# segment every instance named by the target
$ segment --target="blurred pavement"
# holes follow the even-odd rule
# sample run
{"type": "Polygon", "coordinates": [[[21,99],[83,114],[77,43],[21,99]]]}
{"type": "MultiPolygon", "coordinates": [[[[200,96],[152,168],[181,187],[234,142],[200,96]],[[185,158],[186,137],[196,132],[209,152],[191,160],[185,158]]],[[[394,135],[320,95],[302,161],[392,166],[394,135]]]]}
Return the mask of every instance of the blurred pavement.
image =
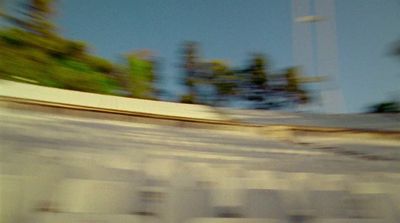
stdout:
{"type": "Polygon", "coordinates": [[[244,131],[186,128],[153,124],[75,117],[59,114],[34,111],[0,108],[1,132],[0,180],[1,200],[1,222],[60,222],[64,223],[81,222],[210,222],[348,222],[399,222],[400,204],[400,146],[395,144],[386,146],[347,141],[327,141],[310,144],[295,144],[244,131]]]}

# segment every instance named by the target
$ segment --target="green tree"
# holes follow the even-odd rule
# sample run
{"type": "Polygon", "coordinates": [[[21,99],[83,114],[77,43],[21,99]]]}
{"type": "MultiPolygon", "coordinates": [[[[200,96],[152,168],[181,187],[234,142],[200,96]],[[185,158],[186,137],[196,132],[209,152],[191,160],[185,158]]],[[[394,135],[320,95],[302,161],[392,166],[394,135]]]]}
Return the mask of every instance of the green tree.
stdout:
{"type": "Polygon", "coordinates": [[[55,25],[51,22],[51,18],[55,11],[53,6],[54,0],[29,0],[25,3],[23,3],[24,15],[28,16],[28,19],[20,23],[26,30],[32,33],[45,37],[50,37],[55,36],[55,25]]]}
{"type": "Polygon", "coordinates": [[[143,55],[148,53],[140,52],[136,52],[128,54],[126,58],[128,62],[129,78],[129,89],[133,97],[140,98],[150,99],[154,98],[154,94],[155,88],[154,86],[155,82],[155,75],[154,71],[155,65],[154,61],[151,59],[150,55],[143,55]]]}
{"type": "Polygon", "coordinates": [[[400,58],[400,40],[398,41],[393,43],[393,44],[390,50],[392,51],[390,52],[391,54],[400,58]]]}
{"type": "Polygon", "coordinates": [[[237,81],[235,74],[229,67],[226,63],[220,60],[214,60],[210,62],[211,66],[211,83],[213,86],[215,90],[215,95],[214,99],[215,103],[219,103],[228,99],[229,97],[237,94],[237,90],[236,79],[237,81]]]}
{"type": "Polygon", "coordinates": [[[249,67],[249,71],[251,80],[252,87],[260,89],[266,89],[268,86],[267,65],[267,60],[265,56],[261,54],[255,54],[251,60],[251,63],[249,67]]]}
{"type": "Polygon", "coordinates": [[[268,78],[267,61],[266,57],[262,54],[256,53],[258,54],[254,54],[250,60],[249,65],[244,69],[240,71],[241,75],[240,76],[239,83],[242,93],[247,100],[254,101],[254,103],[260,102],[264,100],[267,93],[268,85],[268,78]]]}
{"type": "Polygon", "coordinates": [[[285,75],[286,83],[286,89],[284,89],[288,92],[294,92],[294,93],[300,90],[300,85],[299,87],[300,79],[298,69],[295,67],[291,67],[293,68],[288,68],[284,75],[285,75]]]}
{"type": "Polygon", "coordinates": [[[400,111],[400,105],[398,102],[392,101],[385,101],[387,102],[383,102],[372,105],[369,109],[369,112],[374,113],[399,113],[400,111]]]}
{"type": "Polygon", "coordinates": [[[54,7],[54,0],[26,0],[20,4],[20,15],[16,16],[11,15],[4,12],[0,12],[2,17],[26,31],[43,37],[54,37],[56,33],[55,30],[55,25],[51,22],[51,18],[55,12],[54,7]]]}
{"type": "Polygon", "coordinates": [[[290,94],[295,96],[296,98],[296,102],[301,103],[305,103],[309,102],[310,99],[307,91],[303,89],[301,85],[303,82],[300,76],[299,72],[299,68],[295,67],[288,68],[284,75],[286,80],[286,85],[284,90],[290,94]]]}
{"type": "Polygon", "coordinates": [[[183,79],[184,81],[184,85],[185,85],[187,89],[187,93],[182,96],[180,101],[186,103],[194,103],[196,102],[197,94],[195,85],[197,80],[200,68],[200,65],[198,51],[198,47],[197,43],[193,42],[186,42],[183,47],[182,58],[183,62],[182,63],[182,67],[184,75],[183,79]]]}
{"type": "Polygon", "coordinates": [[[0,30],[0,77],[12,80],[26,80],[42,85],[96,93],[113,94],[113,88],[119,87],[111,76],[113,65],[106,60],[89,54],[87,46],[84,42],[69,40],[63,38],[57,35],[55,26],[51,22],[51,17],[54,12],[54,6],[55,0],[25,0],[22,4],[18,4],[20,13],[15,16],[3,13],[4,17],[16,25],[12,28],[5,28],[0,30]]]}

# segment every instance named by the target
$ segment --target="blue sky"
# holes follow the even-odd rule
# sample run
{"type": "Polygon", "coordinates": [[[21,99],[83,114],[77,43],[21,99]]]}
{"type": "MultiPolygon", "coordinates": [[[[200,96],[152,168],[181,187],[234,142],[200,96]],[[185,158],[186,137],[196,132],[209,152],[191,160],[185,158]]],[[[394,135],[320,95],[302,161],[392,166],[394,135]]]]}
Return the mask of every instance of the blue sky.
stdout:
{"type": "MultiPolygon", "coordinates": [[[[174,89],[177,94],[183,90],[177,85],[180,74],[178,66],[180,58],[179,51],[182,42],[186,40],[198,41],[201,45],[201,54],[206,59],[224,59],[234,66],[244,65],[252,52],[261,52],[270,56],[272,70],[279,70],[293,65],[292,52],[292,28],[291,1],[287,0],[58,0],[58,9],[56,21],[62,34],[67,37],[88,42],[94,53],[106,58],[117,61],[123,53],[140,49],[150,49],[160,57],[164,88],[174,89]]],[[[343,91],[348,112],[362,112],[369,104],[384,100],[396,93],[400,95],[400,59],[389,56],[390,45],[400,38],[400,0],[336,0],[337,37],[338,41],[340,85],[343,91]]]]}

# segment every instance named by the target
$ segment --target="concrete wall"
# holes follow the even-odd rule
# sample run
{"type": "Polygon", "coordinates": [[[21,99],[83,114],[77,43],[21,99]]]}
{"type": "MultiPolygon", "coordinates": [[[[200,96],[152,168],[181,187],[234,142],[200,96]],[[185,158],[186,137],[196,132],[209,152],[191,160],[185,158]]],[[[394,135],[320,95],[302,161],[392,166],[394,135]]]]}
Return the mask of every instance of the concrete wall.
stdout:
{"type": "Polygon", "coordinates": [[[48,103],[60,104],[93,108],[139,113],[167,116],[188,118],[212,120],[222,121],[227,119],[215,112],[213,108],[207,106],[176,103],[127,98],[123,97],[95,94],[47,87],[2,80],[0,82],[0,96],[3,97],[38,101],[48,103]]]}

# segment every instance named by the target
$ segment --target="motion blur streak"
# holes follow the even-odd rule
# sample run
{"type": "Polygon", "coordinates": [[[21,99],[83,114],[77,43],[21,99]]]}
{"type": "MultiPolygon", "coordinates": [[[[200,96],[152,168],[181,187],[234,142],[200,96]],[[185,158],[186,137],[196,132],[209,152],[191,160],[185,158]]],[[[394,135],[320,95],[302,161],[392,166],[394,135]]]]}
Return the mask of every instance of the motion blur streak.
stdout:
{"type": "Polygon", "coordinates": [[[259,223],[263,222],[286,223],[400,223],[400,97],[397,61],[400,55],[398,0],[190,0],[84,0],[0,0],[0,223],[259,223]]]}
{"type": "Polygon", "coordinates": [[[96,119],[78,115],[49,113],[44,109],[38,110],[32,105],[30,110],[21,110],[11,102],[1,108],[2,131],[1,168],[2,222],[141,222],[145,221],[164,222],[218,222],[221,217],[230,223],[239,217],[246,221],[298,222],[300,221],[346,219],[352,222],[358,220],[375,220],[381,222],[395,222],[399,219],[400,197],[400,157],[399,142],[384,146],[368,146],[356,140],[315,141],[311,144],[297,144],[278,140],[271,134],[267,135],[214,129],[183,128],[174,125],[148,124],[144,121],[136,122],[119,120],[117,114],[113,120],[96,119]]]}

